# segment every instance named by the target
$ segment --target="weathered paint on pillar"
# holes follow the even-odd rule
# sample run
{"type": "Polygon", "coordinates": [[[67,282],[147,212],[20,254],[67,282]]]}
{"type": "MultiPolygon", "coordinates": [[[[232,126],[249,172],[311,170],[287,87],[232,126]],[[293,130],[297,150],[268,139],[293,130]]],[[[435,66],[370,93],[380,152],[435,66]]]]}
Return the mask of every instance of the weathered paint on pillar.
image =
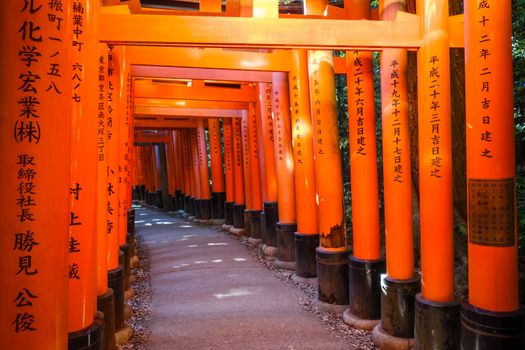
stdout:
{"type": "Polygon", "coordinates": [[[219,118],[208,118],[208,133],[210,149],[211,171],[212,188],[212,192],[224,192],[225,188],[223,166],[221,147],[220,138],[220,133],[219,118]]]}
{"type": "Polygon", "coordinates": [[[250,157],[249,129],[248,111],[242,111],[242,129],[243,167],[244,183],[245,189],[244,187],[246,209],[253,209],[252,184],[251,186],[252,180],[251,174],[250,157]]]}
{"type": "Polygon", "coordinates": [[[98,77],[95,73],[97,69],[98,44],[96,40],[95,19],[98,9],[94,0],[82,0],[71,3],[70,20],[75,24],[72,30],[73,34],[69,40],[69,44],[73,47],[71,54],[71,73],[72,90],[70,91],[71,105],[71,173],[69,192],[70,196],[68,262],[68,332],[73,332],[83,330],[92,324],[95,318],[96,310],[96,253],[95,208],[97,177],[97,119],[92,117],[97,114],[97,93],[98,77]],[[78,31],[78,23],[82,24],[82,30],[78,31]]]}
{"type": "Polygon", "coordinates": [[[107,140],[107,160],[108,164],[107,173],[107,202],[106,206],[107,212],[108,255],[108,270],[113,270],[119,267],[118,257],[119,253],[119,194],[120,190],[119,181],[119,139],[120,133],[118,119],[119,119],[120,101],[119,95],[120,87],[119,78],[120,56],[116,49],[117,48],[109,49],[108,58],[107,116],[107,126],[106,130],[107,140]]]}
{"type": "MultiPolygon", "coordinates": [[[[384,196],[385,206],[385,237],[388,277],[398,280],[407,280],[414,278],[414,271],[412,219],[412,189],[410,155],[410,143],[408,127],[407,59],[406,49],[386,49],[381,52],[381,77],[383,157],[384,196]]],[[[381,16],[384,20],[393,20],[398,10],[405,10],[405,3],[391,0],[385,0],[380,8],[381,16]]]]}
{"type": "Polygon", "coordinates": [[[250,168],[251,194],[251,210],[262,210],[262,203],[261,180],[259,165],[260,153],[258,141],[259,133],[257,126],[257,118],[254,104],[250,102],[249,106],[247,119],[248,133],[250,168]]]}
{"type": "Polygon", "coordinates": [[[188,146],[188,130],[179,131],[181,138],[181,150],[183,168],[184,176],[184,192],[187,196],[191,195],[191,189],[190,166],[190,162],[188,146]]]}
{"type": "Polygon", "coordinates": [[[485,310],[503,312],[510,312],[519,309],[518,290],[517,238],[516,217],[513,110],[513,82],[511,47],[511,10],[510,1],[470,1],[465,6],[466,105],[467,166],[469,287],[469,304],[485,310]]]}
{"type": "MultiPolygon", "coordinates": [[[[351,193],[353,206],[352,207],[353,255],[356,259],[366,260],[376,260],[381,258],[380,247],[379,202],[376,146],[376,122],[372,52],[362,51],[346,51],[348,107],[350,163],[351,193]]],[[[370,19],[370,1],[351,0],[344,4],[348,7],[350,19],[370,19]]]]}
{"type": "Polygon", "coordinates": [[[234,143],[232,125],[232,118],[224,118],[222,121],[223,128],[224,152],[225,178],[226,202],[235,202],[235,188],[234,183],[235,179],[234,174],[235,163],[234,154],[234,143]]]}
{"type": "Polygon", "coordinates": [[[308,77],[308,67],[307,52],[303,50],[293,50],[293,64],[289,76],[291,111],[292,140],[294,159],[295,188],[296,202],[297,228],[298,232],[305,234],[318,234],[318,225],[316,199],[315,184],[315,172],[313,160],[312,128],[308,77]]]}
{"type": "Polygon", "coordinates": [[[449,65],[450,67],[448,25],[448,1],[441,0],[419,1],[418,12],[422,19],[423,45],[418,51],[418,95],[419,117],[418,121],[419,141],[419,170],[420,216],[422,295],[425,299],[436,302],[448,302],[454,300],[454,250],[452,196],[452,160],[450,84],[449,65]]]}
{"type": "Polygon", "coordinates": [[[0,181],[4,189],[0,201],[2,216],[2,232],[0,236],[1,265],[0,274],[0,337],[4,346],[14,349],[67,349],[68,226],[70,213],[69,208],[70,197],[66,186],[70,183],[70,102],[70,63],[69,58],[71,47],[70,9],[72,1],[64,0],[59,8],[56,3],[26,1],[10,1],[4,3],[0,16],[0,48],[3,55],[0,76],[2,115],[0,119],[0,158],[3,162],[3,169],[0,173],[0,181]],[[55,21],[49,19],[54,15],[55,21]]]}
{"type": "Polygon", "coordinates": [[[264,165],[265,191],[266,195],[265,202],[277,202],[277,182],[275,162],[274,151],[274,124],[272,108],[272,83],[267,82],[265,83],[259,83],[259,91],[261,126],[261,136],[263,147],[263,153],[260,155],[264,157],[264,165]]]}
{"type": "Polygon", "coordinates": [[[97,76],[98,82],[96,90],[97,92],[97,108],[96,112],[97,118],[97,129],[96,133],[97,137],[97,184],[96,189],[97,193],[96,200],[96,225],[95,225],[97,245],[97,255],[96,259],[97,273],[97,295],[100,296],[106,294],[108,290],[108,261],[107,222],[108,218],[107,207],[107,177],[108,175],[107,148],[107,68],[108,48],[106,44],[99,44],[97,50],[98,57],[97,76]]]}
{"type": "Polygon", "coordinates": [[[335,87],[332,52],[328,51],[310,51],[309,56],[309,75],[312,115],[314,160],[318,211],[318,225],[320,237],[320,246],[326,250],[343,251],[347,249],[346,234],[343,201],[343,185],[337,120],[335,94],[335,87]]]}
{"type": "Polygon", "coordinates": [[[274,118],[274,143],[275,165],[277,175],[279,222],[283,224],[296,224],[296,209],[294,183],[294,165],[292,145],[291,119],[290,114],[289,86],[285,73],[273,73],[272,78],[272,98],[274,118]]]}

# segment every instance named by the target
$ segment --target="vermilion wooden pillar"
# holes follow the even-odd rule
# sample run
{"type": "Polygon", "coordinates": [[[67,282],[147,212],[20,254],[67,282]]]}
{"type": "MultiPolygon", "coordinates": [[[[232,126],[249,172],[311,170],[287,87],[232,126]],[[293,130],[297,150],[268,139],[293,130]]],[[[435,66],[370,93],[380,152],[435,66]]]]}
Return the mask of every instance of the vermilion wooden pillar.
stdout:
{"type": "Polygon", "coordinates": [[[70,196],[68,254],[68,312],[68,348],[75,349],[87,346],[92,349],[103,345],[103,317],[97,317],[96,252],[95,208],[97,176],[97,119],[92,117],[97,114],[98,82],[97,76],[98,50],[97,36],[95,21],[98,10],[96,2],[84,0],[70,5],[71,21],[75,15],[83,19],[83,32],[74,32],[72,40],[84,44],[71,51],[70,59],[73,64],[67,67],[72,78],[73,86],[68,92],[72,100],[71,111],[71,174],[69,190],[70,196]]]}
{"type": "Polygon", "coordinates": [[[116,169],[117,173],[118,198],[117,207],[118,216],[119,256],[119,262],[124,266],[124,290],[129,290],[130,262],[130,248],[128,234],[128,209],[130,208],[128,167],[129,165],[129,140],[130,106],[129,101],[131,92],[130,77],[131,73],[130,60],[125,46],[119,46],[115,48],[118,50],[118,95],[114,97],[119,100],[117,106],[115,119],[118,129],[118,165],[116,169]]]}
{"type": "Polygon", "coordinates": [[[312,123],[313,129],[314,161],[316,181],[316,191],[318,210],[318,223],[320,239],[320,245],[316,250],[319,301],[332,304],[348,305],[348,258],[349,252],[346,239],[346,230],[343,200],[343,190],[341,160],[338,131],[335,95],[335,87],[332,52],[326,51],[310,51],[309,56],[309,74],[312,123]]]}
{"type": "Polygon", "coordinates": [[[168,187],[168,191],[169,211],[175,211],[174,204],[175,195],[176,179],[176,172],[175,149],[173,139],[173,131],[169,131],[168,142],[165,143],[167,160],[167,169],[168,187]]]}
{"type": "Polygon", "coordinates": [[[300,277],[308,278],[317,277],[315,250],[319,244],[317,211],[315,185],[315,172],[313,160],[312,128],[308,76],[308,67],[307,52],[303,50],[293,50],[293,62],[289,76],[291,115],[292,140],[294,160],[295,190],[295,197],[297,221],[297,231],[294,235],[295,245],[296,275],[300,277]]]}
{"type": "MultiPolygon", "coordinates": [[[[0,236],[1,267],[0,272],[0,336],[5,346],[15,349],[67,349],[68,323],[67,319],[68,255],[69,192],[67,187],[70,182],[70,146],[71,62],[68,58],[71,50],[75,49],[69,39],[72,28],[70,18],[62,22],[62,27],[49,20],[49,16],[63,16],[56,7],[50,7],[45,3],[12,1],[4,3],[0,16],[0,47],[3,55],[0,76],[2,115],[0,119],[0,157],[3,163],[0,179],[4,189],[0,202],[2,217],[2,232],[0,236]]],[[[72,6],[73,1],[62,1],[65,11],[72,6]]]]}
{"type": "Polygon", "coordinates": [[[260,175],[264,174],[264,192],[266,195],[263,202],[263,211],[261,218],[261,228],[263,247],[263,252],[267,255],[273,256],[277,254],[277,248],[276,225],[278,218],[277,183],[274,149],[274,124],[272,106],[272,83],[266,82],[264,83],[259,83],[258,89],[259,93],[260,117],[262,149],[261,158],[265,159],[264,160],[260,175]]]}
{"type": "MultiPolygon", "coordinates": [[[[320,238],[320,245],[316,250],[318,287],[319,293],[319,300],[326,303],[344,305],[348,305],[348,256],[349,252],[346,239],[346,230],[343,200],[343,190],[342,175],[335,96],[335,87],[332,52],[328,51],[310,51],[308,55],[308,63],[313,141],[314,163],[316,182],[316,196],[318,215],[318,230],[320,238]]],[[[306,0],[305,5],[305,14],[324,15],[328,1],[323,0],[306,0]]]]}
{"type": "Polygon", "coordinates": [[[422,292],[416,296],[416,315],[415,332],[416,344],[421,344],[421,348],[459,348],[459,303],[454,300],[454,250],[452,196],[452,147],[451,134],[449,54],[448,17],[448,0],[427,0],[418,2],[418,12],[421,17],[423,40],[422,45],[418,52],[418,74],[419,92],[418,96],[419,118],[418,122],[419,142],[419,171],[422,292]]]}
{"type": "MultiPolygon", "coordinates": [[[[384,332],[390,336],[402,338],[414,338],[414,308],[415,296],[419,291],[419,281],[414,271],[412,217],[412,188],[410,154],[410,143],[408,125],[407,59],[406,49],[386,49],[381,52],[381,78],[383,165],[385,216],[386,274],[382,279],[381,312],[381,324],[374,330],[384,332]]],[[[394,20],[398,11],[406,11],[406,1],[385,0],[380,3],[380,17],[384,20],[394,20]]]]}
{"type": "Polygon", "coordinates": [[[197,136],[198,148],[197,150],[199,167],[198,169],[201,186],[201,200],[200,204],[201,208],[201,220],[208,220],[212,219],[211,206],[210,181],[208,163],[208,158],[206,148],[206,140],[204,122],[205,121],[201,118],[198,119],[197,136]]]}
{"type": "Polygon", "coordinates": [[[108,253],[108,281],[109,287],[114,291],[115,311],[115,328],[117,332],[126,329],[124,317],[124,266],[119,263],[120,245],[119,234],[120,230],[119,209],[120,188],[119,183],[119,166],[120,132],[119,123],[121,103],[120,94],[121,85],[120,82],[120,64],[123,53],[121,49],[117,47],[112,47],[108,53],[107,108],[107,151],[108,171],[107,194],[107,215],[108,253]]]}
{"type": "Polygon", "coordinates": [[[232,121],[233,153],[234,181],[234,190],[233,219],[233,229],[244,229],[245,225],[244,216],[244,212],[246,208],[245,199],[247,200],[247,196],[245,196],[245,191],[246,177],[244,171],[246,169],[244,160],[246,156],[243,151],[244,144],[243,140],[244,134],[242,130],[242,120],[245,118],[243,114],[242,118],[234,118],[232,121]]]}
{"type": "Polygon", "coordinates": [[[173,136],[175,151],[176,175],[177,179],[176,180],[177,184],[176,191],[176,210],[183,210],[184,206],[185,177],[185,173],[184,169],[183,158],[182,135],[180,130],[173,130],[173,136]]]}
{"type": "Polygon", "coordinates": [[[261,217],[260,215],[262,211],[262,194],[261,177],[259,165],[261,155],[261,151],[259,147],[259,141],[260,131],[257,126],[257,116],[254,103],[249,103],[248,115],[247,119],[249,151],[250,180],[251,182],[251,210],[249,211],[250,225],[250,234],[251,242],[255,244],[260,243],[262,237],[261,230],[261,217]]]}
{"type": "Polygon", "coordinates": [[[244,222],[244,226],[245,230],[244,233],[249,237],[251,233],[250,216],[250,212],[253,208],[252,184],[250,154],[249,131],[249,126],[248,111],[246,110],[242,112],[242,124],[241,128],[242,132],[243,164],[244,186],[245,201],[244,222]]]}
{"type": "MultiPolygon", "coordinates": [[[[362,322],[362,320],[380,320],[380,275],[385,272],[385,260],[381,257],[380,248],[379,199],[377,165],[376,124],[373,66],[372,52],[362,51],[346,51],[347,78],[350,163],[352,207],[353,254],[350,258],[349,269],[349,296],[350,308],[346,311],[348,323],[358,328],[370,328],[379,322],[362,322]]],[[[364,0],[348,0],[344,2],[348,18],[356,20],[370,20],[370,1],[364,0]]]]}
{"type": "Polygon", "coordinates": [[[201,178],[202,174],[200,171],[199,156],[199,152],[198,129],[192,129],[190,136],[190,142],[191,152],[193,163],[192,171],[192,176],[194,187],[194,191],[193,195],[194,199],[193,203],[194,211],[194,218],[200,220],[201,218],[201,202],[203,198],[202,183],[201,178]]]}
{"type": "Polygon", "coordinates": [[[481,1],[470,1],[465,4],[465,36],[467,169],[469,296],[461,311],[461,347],[465,349],[525,349],[525,312],[519,303],[518,282],[514,144],[511,39],[511,1],[481,1]]]}
{"type": "Polygon", "coordinates": [[[216,220],[216,224],[222,224],[225,216],[224,209],[225,211],[224,204],[226,200],[222,154],[221,139],[220,126],[220,122],[218,118],[208,118],[208,134],[210,154],[211,168],[212,191],[211,194],[211,217],[216,220]]]}
{"type": "Polygon", "coordinates": [[[108,214],[107,210],[108,196],[108,113],[107,108],[108,78],[108,48],[106,44],[99,44],[97,49],[98,57],[97,68],[98,72],[97,76],[98,80],[97,90],[97,104],[96,117],[97,124],[96,139],[97,154],[96,158],[97,162],[96,209],[96,224],[95,224],[97,248],[96,263],[97,285],[97,309],[104,314],[104,338],[105,348],[113,350],[115,347],[115,313],[114,292],[108,285],[108,214]]]}
{"type": "Polygon", "coordinates": [[[287,77],[285,73],[272,73],[272,98],[274,121],[273,133],[274,141],[275,167],[276,169],[278,189],[278,221],[276,225],[277,256],[276,265],[285,267],[291,269],[295,269],[295,254],[294,233],[297,229],[296,221],[296,217],[294,181],[294,165],[292,145],[289,86],[287,77]]]}
{"type": "Polygon", "coordinates": [[[190,159],[188,145],[188,130],[180,130],[181,142],[181,146],[182,158],[184,177],[184,209],[185,213],[190,214],[190,201],[192,189],[191,191],[190,165],[190,159]]]}
{"type": "Polygon", "coordinates": [[[225,218],[224,229],[229,230],[233,225],[233,207],[235,200],[235,190],[234,183],[235,179],[234,174],[235,162],[234,153],[234,143],[232,123],[232,118],[222,118],[224,147],[223,145],[224,153],[225,181],[225,200],[224,204],[225,218]]]}

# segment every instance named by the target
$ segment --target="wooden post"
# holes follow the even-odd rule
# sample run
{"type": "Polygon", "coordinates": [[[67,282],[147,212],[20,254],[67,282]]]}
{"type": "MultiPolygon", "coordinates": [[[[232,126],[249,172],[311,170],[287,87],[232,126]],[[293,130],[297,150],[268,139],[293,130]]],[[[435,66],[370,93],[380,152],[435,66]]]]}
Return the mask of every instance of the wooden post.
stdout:
{"type": "Polygon", "coordinates": [[[465,5],[465,38],[467,154],[468,249],[469,265],[469,296],[461,311],[462,328],[461,347],[467,349],[525,348],[525,312],[519,304],[518,285],[515,173],[513,113],[513,82],[511,47],[511,1],[487,1],[469,2],[465,5]]]}
{"type": "Polygon", "coordinates": [[[452,151],[450,109],[449,39],[448,32],[448,0],[425,0],[418,3],[418,12],[421,17],[423,40],[422,45],[418,53],[418,90],[419,118],[418,122],[419,142],[420,231],[421,247],[422,293],[416,296],[416,315],[415,332],[416,344],[421,344],[422,348],[459,348],[459,303],[454,300],[454,251],[452,197],[452,151]]]}
{"type": "Polygon", "coordinates": [[[96,301],[97,293],[96,276],[97,237],[95,227],[95,209],[97,177],[97,120],[91,116],[97,115],[98,81],[96,73],[98,60],[98,44],[96,39],[95,21],[98,11],[97,2],[84,0],[71,3],[69,11],[73,25],[73,35],[69,40],[74,49],[70,57],[72,64],[68,65],[69,73],[72,78],[72,89],[68,92],[72,102],[70,115],[72,119],[71,126],[71,174],[69,190],[70,197],[68,250],[69,254],[68,265],[68,348],[79,348],[84,344],[102,344],[103,320],[101,316],[97,317],[97,306],[96,301]],[[81,31],[77,31],[77,22],[73,18],[81,19],[83,26],[81,31]]]}
{"type": "Polygon", "coordinates": [[[244,222],[245,231],[243,232],[249,237],[251,233],[250,218],[250,212],[253,208],[252,184],[250,154],[249,132],[248,123],[249,125],[248,115],[248,111],[242,111],[242,124],[241,128],[242,132],[243,161],[244,187],[245,201],[244,222]]]}
{"type": "Polygon", "coordinates": [[[191,130],[190,139],[190,144],[193,163],[192,172],[192,176],[194,188],[193,195],[194,199],[193,203],[194,213],[194,218],[200,220],[201,218],[201,200],[203,199],[201,178],[202,174],[200,171],[199,156],[199,149],[198,132],[195,128],[191,130]]]}
{"type": "MultiPolygon", "coordinates": [[[[381,312],[381,323],[374,331],[382,330],[389,336],[403,338],[414,338],[414,310],[415,296],[419,291],[419,281],[414,272],[412,217],[412,189],[408,116],[407,67],[407,54],[406,49],[384,49],[381,54],[381,76],[383,165],[385,216],[386,274],[382,279],[381,312]],[[394,328],[394,319],[396,323],[394,328]]],[[[380,17],[384,20],[394,20],[398,11],[406,11],[406,1],[385,0],[380,3],[380,17]]]]}
{"type": "Polygon", "coordinates": [[[226,200],[222,154],[222,149],[220,139],[221,138],[219,120],[218,118],[208,118],[208,131],[212,177],[211,210],[211,217],[215,220],[217,220],[216,224],[222,224],[225,216],[224,209],[224,204],[226,200]]]}
{"type": "Polygon", "coordinates": [[[107,209],[108,197],[108,121],[107,104],[108,82],[108,48],[106,44],[99,44],[97,50],[98,58],[97,67],[98,71],[97,100],[97,129],[96,133],[97,137],[97,158],[96,213],[96,225],[95,225],[97,248],[96,263],[97,285],[97,309],[104,314],[104,345],[106,349],[114,350],[115,346],[115,307],[114,294],[113,290],[108,287],[108,213],[107,209]]]}
{"type": "Polygon", "coordinates": [[[295,245],[296,275],[300,277],[312,278],[317,276],[315,250],[319,244],[317,211],[315,185],[315,172],[313,156],[312,131],[312,121],[310,115],[310,101],[308,77],[308,67],[307,52],[303,50],[293,50],[293,62],[289,76],[292,140],[294,160],[295,196],[297,223],[297,231],[294,235],[295,245]]]}
{"type": "MultiPolygon", "coordinates": [[[[68,39],[71,34],[70,18],[61,22],[49,20],[49,16],[63,17],[57,8],[46,3],[12,1],[4,3],[0,16],[1,51],[3,55],[0,76],[2,115],[0,122],[0,158],[3,162],[3,169],[0,173],[0,180],[4,188],[0,203],[3,221],[0,242],[2,265],[0,276],[2,287],[0,291],[0,337],[5,345],[14,349],[36,349],[41,348],[66,349],[68,328],[67,314],[69,201],[69,192],[66,187],[70,182],[70,157],[71,121],[70,114],[71,94],[70,71],[71,67],[70,50],[74,49],[68,39]]],[[[63,8],[67,10],[72,5],[72,1],[62,1],[63,8]]]]}
{"type": "Polygon", "coordinates": [[[108,246],[107,260],[108,274],[108,281],[109,287],[114,291],[115,315],[115,328],[117,332],[126,328],[124,317],[124,266],[119,264],[119,255],[120,249],[119,234],[120,230],[119,209],[119,194],[120,190],[119,181],[119,146],[120,132],[119,128],[120,94],[120,62],[122,55],[121,50],[114,47],[109,49],[107,61],[108,62],[107,99],[107,160],[108,164],[107,173],[107,202],[106,206],[107,210],[107,224],[108,246]]]}
{"type": "Polygon", "coordinates": [[[260,215],[262,210],[262,196],[261,177],[259,165],[260,158],[259,139],[260,131],[257,126],[257,117],[254,103],[250,103],[249,105],[247,121],[249,150],[251,191],[251,210],[249,211],[250,223],[250,235],[252,244],[259,244],[262,237],[261,234],[261,219],[260,215]]]}
{"type": "MultiPolygon", "coordinates": [[[[349,296],[350,308],[346,311],[350,325],[359,328],[365,327],[369,329],[377,324],[380,317],[380,277],[385,271],[385,261],[380,252],[379,198],[377,166],[376,123],[373,66],[372,52],[362,51],[346,51],[349,138],[351,186],[352,208],[353,254],[350,258],[349,269],[349,296]],[[368,319],[371,322],[361,322],[368,319]]],[[[365,0],[346,0],[345,5],[348,18],[356,20],[369,20],[371,16],[370,2],[365,0]]]]}
{"type": "Polygon", "coordinates": [[[278,219],[277,184],[274,151],[274,137],[273,133],[274,125],[272,107],[272,83],[268,82],[259,84],[258,88],[259,92],[260,120],[260,131],[261,135],[260,139],[263,147],[261,149],[261,156],[264,160],[261,170],[261,177],[264,177],[264,189],[265,197],[263,203],[263,211],[261,218],[261,229],[264,254],[271,256],[276,255],[277,251],[276,223],[278,219]]]}
{"type": "MultiPolygon", "coordinates": [[[[320,237],[320,246],[316,249],[317,273],[319,288],[319,301],[327,303],[341,305],[348,305],[348,256],[349,252],[346,239],[346,230],[343,197],[341,158],[339,147],[338,127],[335,96],[335,87],[332,52],[328,51],[309,51],[308,62],[313,143],[316,192],[316,199],[318,214],[318,230],[320,237]]],[[[324,15],[328,0],[307,0],[305,4],[305,14],[318,15],[324,15]]]]}
{"type": "Polygon", "coordinates": [[[173,135],[174,131],[170,130],[169,133],[168,142],[165,143],[167,160],[168,196],[168,207],[170,211],[175,211],[175,195],[176,181],[177,181],[175,153],[174,140],[173,135]]]}
{"type": "Polygon", "coordinates": [[[224,228],[228,230],[233,226],[233,207],[235,200],[235,188],[234,183],[235,179],[234,174],[235,164],[234,151],[234,147],[236,147],[235,141],[233,137],[232,118],[224,118],[222,121],[223,128],[224,152],[225,178],[225,200],[224,204],[225,214],[225,224],[224,228]]]}
{"type": "Polygon", "coordinates": [[[197,150],[199,166],[199,174],[201,186],[201,200],[200,204],[201,208],[201,220],[211,220],[211,204],[210,185],[210,181],[208,163],[208,158],[206,148],[206,140],[204,122],[202,118],[198,118],[197,137],[197,150]]]}
{"type": "Polygon", "coordinates": [[[245,202],[246,204],[247,197],[245,194],[246,177],[244,172],[245,166],[244,158],[248,156],[243,153],[244,145],[243,139],[244,135],[242,128],[242,121],[244,118],[234,118],[232,121],[233,147],[234,177],[234,190],[235,198],[233,208],[233,229],[242,229],[245,227],[244,214],[246,207],[245,202]]]}
{"type": "Polygon", "coordinates": [[[282,262],[284,267],[295,269],[295,254],[294,233],[297,229],[296,220],[296,209],[294,183],[294,166],[292,144],[289,86],[287,78],[284,73],[272,73],[272,98],[274,118],[274,126],[273,130],[275,162],[278,188],[278,217],[279,221],[276,223],[277,259],[276,264],[282,262]]]}

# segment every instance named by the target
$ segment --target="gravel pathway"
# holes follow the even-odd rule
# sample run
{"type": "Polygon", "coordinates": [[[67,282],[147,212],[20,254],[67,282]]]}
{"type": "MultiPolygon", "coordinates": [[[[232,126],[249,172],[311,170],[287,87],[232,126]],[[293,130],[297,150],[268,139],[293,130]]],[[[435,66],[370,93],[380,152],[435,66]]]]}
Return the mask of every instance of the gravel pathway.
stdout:
{"type": "MultiPolygon", "coordinates": [[[[276,278],[289,287],[295,289],[299,293],[294,293],[303,309],[312,314],[320,321],[332,337],[343,340],[349,344],[349,348],[363,350],[378,350],[371,341],[371,333],[366,331],[354,329],[344,323],[341,315],[323,312],[314,304],[317,299],[317,288],[308,284],[292,280],[293,272],[275,267],[265,256],[259,247],[251,245],[245,240],[229,233],[224,233],[221,229],[216,229],[217,233],[222,233],[246,248],[251,256],[260,264],[270,271],[276,278]]],[[[135,238],[137,243],[136,249],[140,260],[140,266],[132,270],[137,277],[133,285],[136,295],[133,299],[128,302],[134,310],[133,316],[127,322],[134,328],[134,333],[129,342],[120,348],[124,350],[133,349],[146,349],[151,334],[150,323],[152,311],[151,297],[152,293],[150,267],[150,259],[147,245],[144,242],[144,238],[138,230],[135,238]]],[[[173,213],[162,213],[174,217],[179,217],[173,213]]],[[[214,228],[207,228],[213,231],[214,228]]],[[[288,348],[291,350],[296,348],[288,348]]]]}

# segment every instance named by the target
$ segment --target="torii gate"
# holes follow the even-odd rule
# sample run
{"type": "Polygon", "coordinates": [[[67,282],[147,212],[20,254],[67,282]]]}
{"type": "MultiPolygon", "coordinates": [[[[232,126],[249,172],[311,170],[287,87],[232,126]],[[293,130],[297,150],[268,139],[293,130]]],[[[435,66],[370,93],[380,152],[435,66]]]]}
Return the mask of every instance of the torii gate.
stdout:
{"type": "MultiPolygon", "coordinates": [[[[428,340],[425,330],[442,326],[446,315],[456,315],[457,306],[450,301],[452,255],[451,238],[449,133],[445,122],[449,106],[446,75],[436,74],[447,70],[448,48],[462,45],[461,24],[456,18],[449,21],[446,2],[438,0],[418,1],[418,17],[400,14],[397,21],[371,21],[310,18],[277,18],[277,3],[259,7],[260,2],[254,1],[254,8],[270,14],[271,18],[204,16],[169,16],[165,13],[143,15],[114,13],[103,8],[99,17],[100,29],[99,41],[118,45],[154,45],[244,48],[330,50],[335,48],[347,50],[383,50],[401,48],[418,50],[420,67],[420,161],[422,209],[421,214],[423,292],[416,304],[422,314],[437,312],[437,324],[424,316],[416,319],[416,336],[423,346],[428,340]],[[168,31],[164,29],[198,27],[200,32],[168,31]],[[446,281],[446,287],[436,286],[437,281],[446,281]],[[448,257],[442,270],[442,256],[448,257]]],[[[46,116],[63,104],[60,115],[68,115],[58,84],[64,82],[56,69],[69,65],[60,50],[72,50],[61,43],[65,34],[54,24],[35,1],[29,1],[24,4],[10,3],[2,13],[2,49],[12,66],[2,69],[2,105],[9,117],[3,118],[0,152],[10,165],[0,179],[10,190],[0,204],[9,224],[10,235],[1,236],[1,247],[11,247],[15,236],[15,249],[3,253],[2,281],[8,281],[14,270],[15,278],[2,293],[0,300],[7,301],[1,319],[2,335],[12,343],[27,347],[44,342],[59,348],[64,346],[64,338],[54,336],[41,321],[46,310],[58,310],[51,323],[51,329],[66,329],[65,306],[57,302],[68,285],[64,277],[67,223],[75,224],[76,211],[69,211],[68,196],[63,196],[50,208],[41,208],[47,198],[61,192],[61,184],[69,182],[69,154],[55,155],[52,160],[47,156],[69,138],[68,122],[57,127],[50,118],[33,119],[37,110],[30,109],[24,120],[17,102],[24,98],[38,99],[38,112],[46,116]],[[28,174],[27,182],[38,176],[43,192],[31,193],[38,206],[25,193],[21,203],[16,188],[23,179],[16,174],[28,174]],[[31,248],[17,243],[24,232],[31,233],[31,248]],[[49,266],[38,265],[44,254],[58,258],[49,266]],[[59,223],[46,219],[55,215],[69,219],[59,223]],[[31,45],[20,60],[20,46],[31,45]],[[47,44],[44,55],[37,51],[44,40],[47,44]],[[64,232],[63,239],[56,239],[57,232],[64,232]],[[41,90],[47,89],[48,95],[40,95],[41,90]],[[41,137],[53,132],[53,138],[41,137]],[[61,175],[61,180],[56,177],[57,170],[61,175]],[[50,285],[58,287],[53,293],[50,285]]],[[[467,91],[467,130],[469,209],[469,300],[462,312],[462,346],[471,349],[478,340],[488,341],[485,346],[523,346],[523,313],[519,312],[516,281],[516,248],[514,185],[512,121],[509,2],[485,1],[469,2],[466,7],[467,91]],[[515,328],[503,330],[508,339],[480,331],[493,328],[502,318],[515,328]],[[498,201],[503,229],[486,214],[492,201],[498,201]],[[493,289],[505,286],[503,297],[493,289]],[[486,283],[488,277],[496,282],[486,283]]],[[[242,1],[227,2],[226,13],[247,14],[242,1]]],[[[389,288],[396,285],[396,278],[388,280],[389,288]]],[[[60,11],[56,8],[50,8],[56,18],[60,11]]],[[[79,48],[81,43],[74,39],[74,49],[79,48]]],[[[69,276],[75,276],[70,263],[69,276]]],[[[383,318],[383,330],[388,327],[383,318]]],[[[384,8],[391,4],[383,1],[384,8]]]]}

